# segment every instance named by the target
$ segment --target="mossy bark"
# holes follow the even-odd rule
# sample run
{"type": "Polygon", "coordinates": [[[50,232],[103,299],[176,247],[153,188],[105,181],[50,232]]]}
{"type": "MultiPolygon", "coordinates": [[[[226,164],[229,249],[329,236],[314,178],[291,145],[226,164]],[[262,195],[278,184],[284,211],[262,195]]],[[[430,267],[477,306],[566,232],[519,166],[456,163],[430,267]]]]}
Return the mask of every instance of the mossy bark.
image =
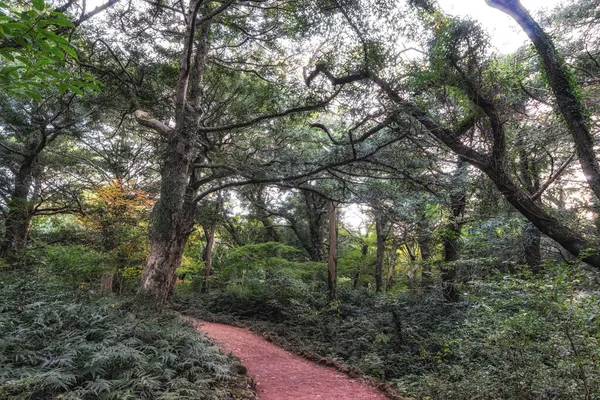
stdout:
{"type": "Polygon", "coordinates": [[[5,233],[0,248],[0,252],[4,257],[17,253],[25,247],[27,240],[33,214],[33,208],[29,198],[31,187],[33,180],[33,165],[34,159],[32,157],[24,160],[16,174],[14,188],[8,203],[9,211],[5,223],[5,233]]]}
{"type": "Polygon", "coordinates": [[[176,282],[176,269],[180,266],[185,245],[193,229],[196,205],[193,199],[193,192],[189,187],[191,172],[193,165],[194,153],[191,141],[187,139],[185,133],[175,134],[166,151],[164,163],[161,172],[161,182],[160,197],[152,212],[152,223],[150,229],[150,239],[151,251],[144,272],[139,293],[141,297],[149,297],[154,299],[156,308],[162,308],[170,301],[176,282]]]}
{"type": "Polygon", "coordinates": [[[590,188],[597,198],[600,199],[600,168],[594,148],[594,140],[589,127],[589,119],[579,94],[579,89],[564,60],[556,49],[552,39],[531,16],[518,0],[488,0],[488,4],[501,10],[513,17],[529,37],[534,45],[539,55],[549,84],[554,94],[558,108],[572,137],[580,164],[590,188]]]}

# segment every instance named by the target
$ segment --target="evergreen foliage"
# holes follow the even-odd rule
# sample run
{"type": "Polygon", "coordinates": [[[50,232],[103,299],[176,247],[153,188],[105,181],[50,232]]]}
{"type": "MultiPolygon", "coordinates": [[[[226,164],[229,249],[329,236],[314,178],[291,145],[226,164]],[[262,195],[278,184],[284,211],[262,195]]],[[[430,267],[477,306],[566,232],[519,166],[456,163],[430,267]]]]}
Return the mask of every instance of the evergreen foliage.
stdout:
{"type": "Polygon", "coordinates": [[[3,291],[0,307],[0,399],[182,399],[212,399],[231,398],[231,389],[237,376],[232,368],[231,359],[223,355],[205,339],[178,317],[165,314],[159,315],[137,310],[128,298],[102,297],[85,290],[74,291],[50,284],[43,273],[26,276],[1,270],[0,279],[3,291]]]}
{"type": "Polygon", "coordinates": [[[402,393],[421,399],[514,399],[589,398],[600,389],[600,366],[598,359],[600,288],[593,274],[569,265],[546,264],[542,275],[534,275],[527,269],[515,271],[510,275],[504,275],[493,265],[479,265],[478,272],[463,288],[466,301],[459,304],[444,303],[439,287],[433,291],[425,285],[414,286],[412,291],[378,294],[365,289],[356,290],[347,285],[339,286],[338,301],[329,304],[324,290],[288,276],[283,272],[269,276],[262,286],[255,285],[244,290],[230,287],[201,297],[182,292],[177,299],[189,314],[230,323],[246,324],[259,332],[267,333],[273,341],[301,354],[334,359],[351,368],[382,380],[394,382],[402,393]],[[483,278],[481,271],[488,271],[483,278]]]}

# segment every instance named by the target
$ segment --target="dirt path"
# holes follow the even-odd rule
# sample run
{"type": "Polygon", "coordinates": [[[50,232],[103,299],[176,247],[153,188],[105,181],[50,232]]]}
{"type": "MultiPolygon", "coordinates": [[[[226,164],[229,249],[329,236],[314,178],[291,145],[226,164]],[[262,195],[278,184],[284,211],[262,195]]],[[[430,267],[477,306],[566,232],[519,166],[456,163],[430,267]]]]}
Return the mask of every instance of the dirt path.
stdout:
{"type": "Polygon", "coordinates": [[[363,382],[359,379],[353,379],[331,368],[315,364],[278,347],[247,329],[189,319],[193,323],[210,338],[216,341],[219,347],[227,353],[231,353],[240,359],[248,371],[248,375],[255,381],[259,400],[372,400],[383,400],[388,399],[379,390],[363,382]]]}

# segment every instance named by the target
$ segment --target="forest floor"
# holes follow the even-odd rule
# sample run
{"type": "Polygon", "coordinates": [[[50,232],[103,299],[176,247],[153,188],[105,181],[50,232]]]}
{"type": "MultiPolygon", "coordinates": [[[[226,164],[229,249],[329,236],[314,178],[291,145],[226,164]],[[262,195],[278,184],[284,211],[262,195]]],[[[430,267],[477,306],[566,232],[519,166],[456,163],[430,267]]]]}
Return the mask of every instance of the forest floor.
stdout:
{"type": "Polygon", "coordinates": [[[216,342],[217,346],[226,353],[230,353],[241,360],[242,364],[247,368],[248,375],[254,380],[259,400],[311,400],[324,399],[347,400],[384,400],[388,398],[376,388],[361,379],[354,379],[332,368],[316,364],[301,357],[288,352],[269,342],[264,338],[255,334],[248,329],[221,324],[201,321],[186,317],[197,329],[216,342]]]}

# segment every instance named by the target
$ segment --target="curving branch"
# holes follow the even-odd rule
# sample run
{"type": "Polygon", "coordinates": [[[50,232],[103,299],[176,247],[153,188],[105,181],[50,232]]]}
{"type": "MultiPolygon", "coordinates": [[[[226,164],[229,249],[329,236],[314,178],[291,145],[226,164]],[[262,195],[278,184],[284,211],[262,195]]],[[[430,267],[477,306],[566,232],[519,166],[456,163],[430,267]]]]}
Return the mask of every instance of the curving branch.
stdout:
{"type": "Polygon", "coordinates": [[[313,105],[308,105],[291,108],[278,113],[269,114],[260,116],[247,121],[229,125],[212,127],[202,127],[198,128],[198,132],[206,133],[209,132],[221,132],[253,126],[263,121],[280,118],[292,114],[310,111],[322,108],[326,106],[336,97],[339,92],[339,89],[328,98],[320,102],[313,105]]]}
{"type": "Polygon", "coordinates": [[[152,129],[159,133],[162,136],[168,139],[172,136],[173,128],[156,119],[151,117],[147,112],[141,110],[137,110],[134,112],[134,116],[137,122],[141,125],[152,129]]]}

